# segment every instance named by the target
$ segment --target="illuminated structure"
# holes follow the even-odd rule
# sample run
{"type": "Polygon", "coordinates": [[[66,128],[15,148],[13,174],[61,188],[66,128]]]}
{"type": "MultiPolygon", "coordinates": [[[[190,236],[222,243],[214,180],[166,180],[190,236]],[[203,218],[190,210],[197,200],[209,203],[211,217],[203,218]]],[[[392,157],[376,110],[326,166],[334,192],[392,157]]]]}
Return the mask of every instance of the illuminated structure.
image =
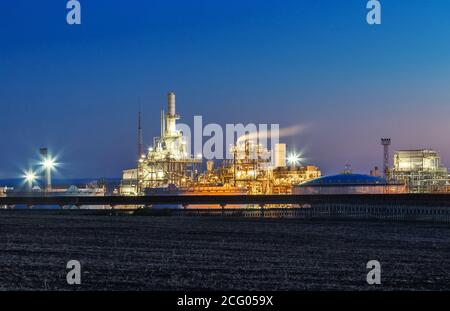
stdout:
{"type": "Polygon", "coordinates": [[[449,174],[447,168],[441,166],[439,154],[435,151],[427,149],[422,149],[420,150],[405,150],[397,151],[394,155],[394,167],[392,172],[392,176],[394,180],[405,183],[409,192],[415,193],[434,192],[443,192],[447,191],[450,184],[449,174]]]}
{"type": "Polygon", "coordinates": [[[321,172],[318,167],[310,165],[305,166],[291,167],[280,167],[276,168],[272,171],[273,179],[272,194],[288,194],[292,193],[292,187],[317,178],[321,177],[321,172]]]}
{"type": "Polygon", "coordinates": [[[246,135],[238,138],[236,144],[230,148],[231,159],[224,160],[215,169],[213,161],[207,161],[207,170],[203,172],[198,172],[198,165],[202,163],[202,156],[192,157],[187,151],[187,144],[182,132],[176,130],[176,122],[179,118],[175,111],[175,93],[168,93],[168,113],[161,112],[161,136],[154,139],[153,146],[149,148],[147,154],[141,156],[138,162],[137,168],[124,170],[119,193],[123,195],[135,195],[171,192],[197,194],[270,194],[274,193],[285,194],[292,192],[292,186],[321,176],[320,170],[314,166],[300,166],[300,155],[294,152],[286,157],[286,144],[277,144],[272,152],[246,135]],[[290,166],[286,167],[286,159],[290,166]]]}
{"type": "Polygon", "coordinates": [[[150,192],[154,189],[166,188],[173,187],[178,189],[192,186],[195,178],[196,170],[196,165],[202,163],[201,157],[195,158],[188,154],[187,149],[187,143],[182,132],[176,129],[176,121],[181,117],[176,113],[175,106],[175,93],[168,93],[168,113],[161,112],[161,136],[154,138],[153,146],[149,148],[147,154],[143,154],[138,161],[138,168],[124,171],[122,183],[120,191],[123,194],[133,195],[150,192]]]}
{"type": "Polygon", "coordinates": [[[35,173],[31,170],[30,170],[26,172],[24,176],[26,183],[27,181],[28,187],[28,191],[30,191],[31,192],[33,188],[33,184],[35,181],[37,177],[35,173]]]}
{"type": "Polygon", "coordinates": [[[286,165],[286,144],[275,144],[274,151],[274,155],[273,153],[274,159],[273,164],[275,168],[281,167],[285,167],[286,165]]]}
{"type": "Polygon", "coordinates": [[[138,186],[137,188],[138,180],[138,169],[136,168],[134,169],[130,169],[124,170],[122,174],[122,178],[120,188],[120,194],[127,195],[138,195],[138,186]]]}
{"type": "Polygon", "coordinates": [[[258,144],[249,138],[238,139],[236,145],[232,146],[230,152],[234,158],[229,160],[225,160],[219,168],[215,171],[211,170],[199,176],[199,184],[204,186],[211,185],[221,186],[228,189],[234,188],[235,191],[242,191],[249,194],[262,193],[270,193],[271,159],[270,153],[262,144],[258,144]]]}
{"type": "Polygon", "coordinates": [[[40,151],[42,163],[41,163],[45,173],[46,179],[46,191],[50,191],[52,187],[52,183],[51,176],[52,171],[55,167],[55,161],[48,153],[48,149],[46,148],[41,148],[40,151]]]}
{"type": "Polygon", "coordinates": [[[321,176],[320,170],[315,166],[304,166],[300,165],[300,155],[294,152],[286,157],[286,144],[276,144],[273,153],[273,161],[271,161],[271,152],[261,144],[257,144],[255,141],[245,136],[238,140],[235,146],[232,146],[230,152],[234,157],[230,160],[224,161],[221,167],[215,170],[210,169],[199,177],[199,183],[204,185],[213,184],[222,185],[226,188],[234,187],[248,194],[291,194],[293,186],[321,176]],[[286,166],[286,160],[290,166],[286,166]]]}
{"type": "MultiPolygon", "coordinates": [[[[0,197],[6,197],[7,195],[8,188],[6,187],[0,187],[0,197]]],[[[5,205],[0,205],[0,209],[5,209],[8,207],[5,205]]]]}
{"type": "MultiPolygon", "coordinates": [[[[232,159],[223,162],[221,167],[214,170],[210,167],[205,173],[200,175],[197,184],[206,187],[213,185],[220,186],[227,192],[234,190],[249,194],[291,194],[293,186],[321,176],[320,170],[315,166],[281,166],[275,167],[271,165],[270,156],[270,151],[260,144],[256,144],[253,140],[238,140],[237,144],[231,148],[232,159]]],[[[274,162],[280,163],[283,161],[275,160],[274,162]]]]}

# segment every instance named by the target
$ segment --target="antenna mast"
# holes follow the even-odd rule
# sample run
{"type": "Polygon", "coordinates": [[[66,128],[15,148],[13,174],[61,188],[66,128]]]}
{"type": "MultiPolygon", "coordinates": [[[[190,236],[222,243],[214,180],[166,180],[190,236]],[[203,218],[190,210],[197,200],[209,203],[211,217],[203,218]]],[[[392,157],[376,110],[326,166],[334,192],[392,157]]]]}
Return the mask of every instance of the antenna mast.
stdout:
{"type": "Polygon", "coordinates": [[[140,159],[143,154],[143,139],[141,121],[141,112],[139,109],[138,116],[138,139],[137,137],[138,148],[137,153],[138,151],[138,159],[140,159]]]}

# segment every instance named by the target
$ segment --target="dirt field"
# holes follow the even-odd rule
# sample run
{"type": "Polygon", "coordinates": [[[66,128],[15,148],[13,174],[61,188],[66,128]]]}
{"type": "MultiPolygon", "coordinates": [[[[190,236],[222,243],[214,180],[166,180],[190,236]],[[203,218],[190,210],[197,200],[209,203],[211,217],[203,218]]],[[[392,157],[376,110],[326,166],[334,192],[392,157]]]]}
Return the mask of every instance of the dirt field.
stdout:
{"type": "Polygon", "coordinates": [[[368,222],[337,222],[264,219],[182,217],[92,216],[70,216],[26,215],[2,213],[0,217],[0,290],[57,290],[61,289],[102,290],[317,290],[357,290],[374,289],[366,284],[366,263],[373,259],[380,260],[382,267],[382,284],[375,289],[450,290],[450,227],[445,225],[368,222]],[[74,287],[66,284],[66,263],[73,259],[80,260],[82,267],[82,284],[74,287]]]}

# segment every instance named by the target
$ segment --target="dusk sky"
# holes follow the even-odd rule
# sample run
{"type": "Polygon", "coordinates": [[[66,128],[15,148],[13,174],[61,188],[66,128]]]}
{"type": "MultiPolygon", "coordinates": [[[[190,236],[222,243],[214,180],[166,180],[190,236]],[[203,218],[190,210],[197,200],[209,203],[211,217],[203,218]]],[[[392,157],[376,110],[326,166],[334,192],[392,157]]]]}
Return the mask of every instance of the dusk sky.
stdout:
{"type": "Polygon", "coordinates": [[[319,166],[325,174],[338,173],[348,162],[356,172],[368,173],[374,165],[382,166],[381,137],[392,137],[392,149],[434,148],[441,153],[443,163],[450,167],[450,0],[382,0],[382,25],[371,26],[366,23],[366,0],[245,1],[223,0],[152,0],[132,1],[82,0],[82,24],[69,26],[66,22],[66,0],[2,0],[0,4],[0,131],[1,135],[0,178],[19,177],[33,159],[38,159],[38,148],[46,146],[59,156],[61,177],[120,177],[123,169],[134,167],[136,153],[136,123],[138,109],[142,107],[145,145],[150,146],[153,137],[159,134],[159,113],[166,105],[166,93],[173,90],[177,95],[177,109],[185,123],[192,123],[194,115],[202,115],[205,123],[279,123],[282,128],[299,124],[307,126],[304,132],[284,140],[290,148],[304,151],[309,163],[319,166]]]}

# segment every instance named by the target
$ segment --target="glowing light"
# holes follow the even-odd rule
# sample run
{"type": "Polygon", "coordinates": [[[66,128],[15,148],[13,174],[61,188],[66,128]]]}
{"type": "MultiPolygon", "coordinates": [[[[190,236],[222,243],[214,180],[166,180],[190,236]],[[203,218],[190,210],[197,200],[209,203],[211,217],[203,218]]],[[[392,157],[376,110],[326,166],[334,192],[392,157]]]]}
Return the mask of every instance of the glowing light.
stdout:
{"type": "Polygon", "coordinates": [[[288,163],[291,165],[295,166],[299,164],[301,159],[300,155],[294,152],[290,154],[289,154],[287,158],[288,163]]]}
{"type": "Polygon", "coordinates": [[[49,169],[53,169],[55,167],[55,163],[54,159],[50,158],[45,159],[42,163],[42,165],[45,167],[43,168],[49,169]]]}
{"type": "Polygon", "coordinates": [[[26,172],[24,176],[25,180],[30,183],[34,182],[36,179],[37,178],[35,172],[34,172],[30,170],[31,171],[26,172]]]}
{"type": "Polygon", "coordinates": [[[202,158],[202,154],[200,152],[198,155],[197,153],[197,158],[201,159],[202,158]]]}

